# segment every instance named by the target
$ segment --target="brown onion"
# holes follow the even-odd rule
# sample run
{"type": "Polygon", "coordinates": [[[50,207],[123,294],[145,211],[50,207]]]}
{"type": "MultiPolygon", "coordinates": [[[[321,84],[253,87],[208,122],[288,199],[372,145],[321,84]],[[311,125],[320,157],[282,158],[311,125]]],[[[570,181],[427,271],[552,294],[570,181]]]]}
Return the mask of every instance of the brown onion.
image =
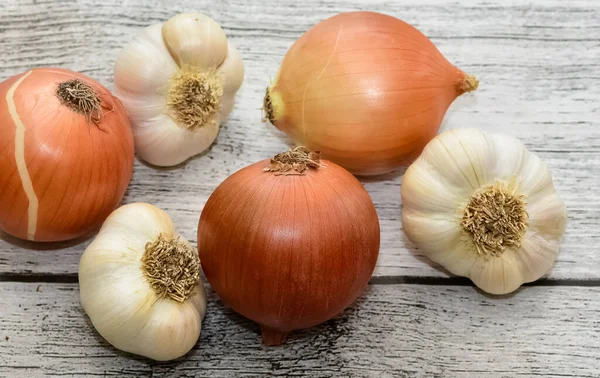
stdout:
{"type": "Polygon", "coordinates": [[[278,345],[284,342],[288,332],[317,325],[337,315],[353,302],[364,290],[373,272],[378,255],[380,238],[378,216],[369,195],[358,181],[348,172],[334,163],[319,160],[318,155],[300,147],[270,159],[259,162],[234,173],[217,188],[206,203],[198,227],[198,245],[202,267],[211,285],[224,302],[238,312],[260,324],[264,344],[278,345]]]}
{"type": "Polygon", "coordinates": [[[132,135],[126,111],[119,101],[107,89],[85,75],[58,68],[40,68],[20,74],[0,83],[0,125],[0,229],[16,237],[37,241],[57,241],[75,238],[101,226],[104,220],[119,204],[132,176],[134,151],[132,135]]]}

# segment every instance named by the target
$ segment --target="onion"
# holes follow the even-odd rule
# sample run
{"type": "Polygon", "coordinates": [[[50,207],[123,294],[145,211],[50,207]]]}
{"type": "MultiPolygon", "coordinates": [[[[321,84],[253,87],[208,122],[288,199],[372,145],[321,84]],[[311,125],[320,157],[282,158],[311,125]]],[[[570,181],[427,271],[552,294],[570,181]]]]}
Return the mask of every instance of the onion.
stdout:
{"type": "Polygon", "coordinates": [[[478,82],[473,76],[469,76],[448,62],[427,37],[410,25],[393,17],[373,12],[351,12],[337,15],[318,24],[298,39],[287,53],[273,83],[267,90],[264,102],[267,118],[296,142],[322,152],[324,157],[341,165],[355,174],[370,175],[385,173],[409,163],[417,157],[429,140],[435,136],[447,109],[456,97],[477,88],[478,82]]]}
{"type": "Polygon", "coordinates": [[[85,75],[58,68],[40,68],[20,74],[0,83],[0,224],[0,230],[20,238],[38,241],[57,241],[75,238],[101,226],[102,222],[119,204],[131,178],[133,166],[133,139],[126,112],[120,102],[105,88],[85,75]]]}
{"type": "Polygon", "coordinates": [[[285,341],[288,332],[317,325],[340,313],[356,299],[366,287],[374,269],[378,255],[380,238],[378,218],[372,201],[360,183],[347,171],[333,163],[319,160],[318,154],[310,152],[301,146],[291,151],[249,166],[233,174],[214,191],[202,212],[198,228],[198,244],[201,263],[207,279],[224,302],[238,312],[260,324],[264,345],[278,345],[285,341]]]}

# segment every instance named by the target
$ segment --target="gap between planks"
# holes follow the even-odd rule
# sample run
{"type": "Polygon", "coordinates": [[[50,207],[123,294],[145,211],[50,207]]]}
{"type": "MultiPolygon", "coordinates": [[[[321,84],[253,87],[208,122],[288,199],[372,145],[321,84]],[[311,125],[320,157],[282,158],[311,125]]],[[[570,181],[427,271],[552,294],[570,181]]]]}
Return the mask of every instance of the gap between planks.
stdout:
{"type": "MultiPolygon", "coordinates": [[[[455,276],[443,277],[419,276],[373,276],[369,282],[369,285],[416,285],[439,286],[475,286],[468,278],[455,276]]],[[[76,273],[68,274],[18,274],[4,273],[0,275],[0,282],[31,283],[53,283],[78,284],[78,276],[76,273]]],[[[522,285],[526,287],[543,286],[554,287],[552,286],[569,287],[600,287],[600,279],[592,279],[588,280],[576,279],[564,279],[544,278],[533,282],[522,285]]],[[[206,278],[202,280],[206,283],[206,278]]]]}

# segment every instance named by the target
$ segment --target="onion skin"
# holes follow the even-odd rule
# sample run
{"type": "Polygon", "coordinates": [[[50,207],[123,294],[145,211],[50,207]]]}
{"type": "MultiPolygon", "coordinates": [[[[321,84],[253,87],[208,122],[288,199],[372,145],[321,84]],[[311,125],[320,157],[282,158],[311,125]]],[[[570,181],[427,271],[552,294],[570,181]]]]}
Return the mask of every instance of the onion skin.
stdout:
{"type": "Polygon", "coordinates": [[[339,314],[363,292],[374,270],[379,251],[380,233],[378,218],[371,199],[360,183],[347,171],[331,162],[323,161],[323,167],[309,170],[302,176],[278,176],[262,170],[269,164],[269,160],[264,160],[238,171],[223,182],[213,193],[203,209],[198,229],[198,246],[202,267],[209,282],[225,304],[261,325],[263,341],[265,345],[278,345],[285,341],[288,332],[317,325],[339,314]]]}
{"type": "Polygon", "coordinates": [[[302,35],[289,50],[272,85],[268,88],[265,103],[267,114],[272,123],[298,143],[322,152],[324,157],[331,160],[358,175],[376,175],[392,171],[413,161],[436,134],[449,106],[459,95],[477,88],[479,82],[448,62],[427,37],[410,25],[394,17],[372,12],[352,12],[337,15],[321,22],[302,35]]]}
{"type": "Polygon", "coordinates": [[[0,83],[0,186],[0,230],[19,238],[37,241],[58,241],[76,238],[100,227],[105,218],[117,207],[124,194],[132,175],[134,152],[132,135],[126,111],[119,101],[105,88],[93,80],[82,74],[58,68],[40,68],[25,72],[0,83]],[[56,94],[59,83],[77,79],[93,88],[101,102],[103,116],[95,123],[61,103],[56,94]],[[19,118],[24,128],[24,139],[18,140],[19,118]],[[32,192],[27,190],[27,175],[31,181],[32,192]],[[24,159],[19,160],[19,149],[22,149],[24,159]],[[12,113],[9,103],[15,105],[12,113]]]}

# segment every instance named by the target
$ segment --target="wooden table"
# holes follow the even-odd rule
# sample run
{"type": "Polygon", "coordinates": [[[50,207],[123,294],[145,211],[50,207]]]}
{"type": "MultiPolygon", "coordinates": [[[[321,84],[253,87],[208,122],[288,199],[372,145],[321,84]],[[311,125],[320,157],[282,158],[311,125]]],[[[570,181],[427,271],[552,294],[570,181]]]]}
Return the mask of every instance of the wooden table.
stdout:
{"type": "Polygon", "coordinates": [[[362,180],[376,204],[382,227],[381,253],[375,274],[365,295],[344,314],[316,328],[294,333],[283,348],[262,347],[257,326],[224,307],[208,285],[209,307],[201,338],[192,352],[175,362],[156,363],[115,350],[96,333],[79,303],[77,272],[79,258],[90,239],[64,244],[32,245],[2,235],[0,243],[0,377],[16,377],[105,375],[116,376],[193,376],[214,377],[237,376],[510,377],[600,377],[600,0],[539,0],[531,1],[353,0],[254,1],[246,0],[128,0],[3,0],[0,4],[0,81],[33,67],[58,66],[80,71],[112,88],[113,63],[121,47],[140,29],[183,11],[202,11],[218,21],[245,58],[246,76],[235,110],[208,154],[175,169],[158,170],[136,162],[135,173],[124,202],[143,201],[157,205],[170,213],[184,236],[195,243],[197,222],[205,201],[218,184],[237,169],[286,149],[289,143],[276,129],[260,121],[263,91],[293,41],[318,21],[339,12],[360,9],[381,11],[406,20],[428,35],[450,61],[481,80],[477,93],[460,97],[450,109],[441,128],[472,127],[514,134],[547,161],[570,216],[556,267],[546,278],[504,297],[490,297],[475,289],[468,280],[451,276],[427,259],[403,236],[400,218],[401,173],[362,180]]]}

